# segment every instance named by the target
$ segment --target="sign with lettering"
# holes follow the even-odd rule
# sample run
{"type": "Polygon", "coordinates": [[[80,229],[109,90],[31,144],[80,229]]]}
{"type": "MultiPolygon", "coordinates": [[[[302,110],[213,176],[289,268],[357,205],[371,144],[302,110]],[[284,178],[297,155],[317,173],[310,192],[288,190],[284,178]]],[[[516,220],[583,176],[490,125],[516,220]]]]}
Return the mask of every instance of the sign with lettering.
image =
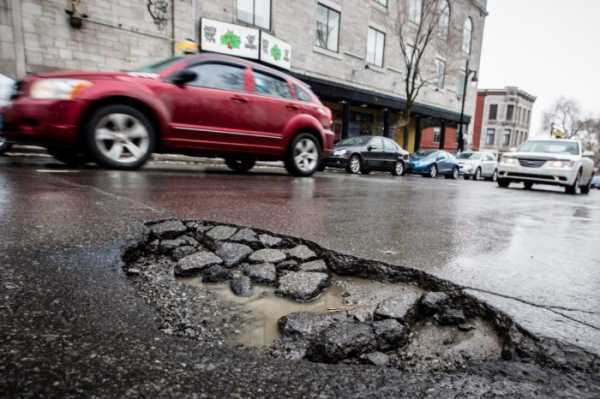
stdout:
{"type": "Polygon", "coordinates": [[[285,69],[291,69],[291,62],[292,50],[291,46],[287,43],[265,32],[261,32],[261,44],[260,59],[265,62],[285,69]]]}
{"type": "Polygon", "coordinates": [[[201,22],[201,30],[200,34],[201,50],[216,52],[229,55],[253,59],[259,59],[259,48],[260,30],[203,18],[201,22]]]}

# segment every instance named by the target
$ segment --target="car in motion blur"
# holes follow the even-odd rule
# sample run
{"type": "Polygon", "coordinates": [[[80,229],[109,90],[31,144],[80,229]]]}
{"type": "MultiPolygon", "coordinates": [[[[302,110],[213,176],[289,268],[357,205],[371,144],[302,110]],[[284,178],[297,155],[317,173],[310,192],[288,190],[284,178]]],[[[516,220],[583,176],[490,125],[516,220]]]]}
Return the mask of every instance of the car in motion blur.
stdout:
{"type": "Polygon", "coordinates": [[[323,161],[323,167],[342,168],[352,174],[367,174],[373,171],[388,171],[394,175],[399,176],[404,175],[409,157],[409,153],[392,140],[388,138],[379,136],[367,136],[349,137],[339,142],[334,146],[332,155],[323,161]]]}
{"type": "Polygon", "coordinates": [[[289,173],[296,176],[310,176],[316,171],[323,156],[329,155],[333,145],[332,114],[305,84],[289,75],[256,63],[228,56],[205,53],[174,58],[131,72],[100,73],[96,72],[77,72],[49,73],[29,76],[17,84],[13,100],[5,110],[2,134],[8,142],[37,144],[46,147],[51,154],[67,164],[89,159],[105,167],[119,169],[135,169],[141,167],[154,151],[224,158],[230,168],[242,172],[251,169],[257,160],[283,160],[289,173]]]}
{"type": "Polygon", "coordinates": [[[442,175],[446,178],[453,179],[457,179],[459,176],[459,165],[454,155],[442,150],[421,150],[412,154],[410,157],[409,169],[410,173],[419,174],[425,177],[435,178],[442,175]]]}
{"type": "Polygon", "coordinates": [[[496,156],[492,153],[488,152],[465,151],[456,156],[459,167],[459,172],[463,175],[466,180],[471,179],[475,180],[488,179],[493,181],[497,181],[497,166],[498,164],[496,156]]]}
{"type": "Polygon", "coordinates": [[[520,182],[524,184],[525,189],[531,189],[534,184],[556,185],[564,187],[566,192],[570,194],[575,194],[579,193],[588,194],[591,186],[594,172],[593,157],[593,152],[586,152],[581,142],[577,140],[555,139],[531,139],[520,146],[516,152],[503,154],[499,163],[498,182],[499,187],[506,188],[512,183],[520,182]]]}

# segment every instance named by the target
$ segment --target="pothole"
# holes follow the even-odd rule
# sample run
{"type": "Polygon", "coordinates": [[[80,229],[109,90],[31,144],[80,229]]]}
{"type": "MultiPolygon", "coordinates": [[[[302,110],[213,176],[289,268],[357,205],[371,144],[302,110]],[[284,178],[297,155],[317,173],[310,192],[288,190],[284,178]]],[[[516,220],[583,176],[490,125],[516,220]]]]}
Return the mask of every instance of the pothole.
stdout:
{"type": "Polygon", "coordinates": [[[258,348],[273,356],[287,359],[329,363],[366,364],[415,370],[456,369],[474,362],[517,360],[558,367],[600,369],[598,358],[588,353],[556,341],[536,337],[517,325],[506,315],[468,295],[458,286],[416,270],[340,254],[304,240],[255,229],[203,221],[184,221],[171,219],[147,223],[143,237],[127,245],[123,250],[124,269],[145,299],[158,309],[161,330],[168,334],[258,348]]]}

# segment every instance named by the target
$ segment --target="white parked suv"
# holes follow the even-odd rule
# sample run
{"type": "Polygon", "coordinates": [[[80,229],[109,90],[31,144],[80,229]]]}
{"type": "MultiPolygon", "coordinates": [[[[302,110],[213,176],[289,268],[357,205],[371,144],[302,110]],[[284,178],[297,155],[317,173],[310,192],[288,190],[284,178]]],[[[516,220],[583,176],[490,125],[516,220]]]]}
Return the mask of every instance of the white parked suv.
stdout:
{"type": "Polygon", "coordinates": [[[481,180],[482,178],[489,179],[493,181],[497,181],[497,170],[498,164],[496,155],[490,152],[480,152],[467,151],[460,153],[457,157],[457,161],[460,169],[460,173],[467,179],[473,178],[475,180],[481,180]]]}
{"type": "Polygon", "coordinates": [[[516,152],[502,154],[498,169],[498,185],[503,188],[507,188],[511,182],[523,182],[526,189],[530,189],[535,184],[545,184],[563,186],[567,193],[574,194],[580,192],[588,195],[594,173],[593,152],[585,152],[580,141],[574,140],[544,139],[532,139],[521,145],[516,152]]]}

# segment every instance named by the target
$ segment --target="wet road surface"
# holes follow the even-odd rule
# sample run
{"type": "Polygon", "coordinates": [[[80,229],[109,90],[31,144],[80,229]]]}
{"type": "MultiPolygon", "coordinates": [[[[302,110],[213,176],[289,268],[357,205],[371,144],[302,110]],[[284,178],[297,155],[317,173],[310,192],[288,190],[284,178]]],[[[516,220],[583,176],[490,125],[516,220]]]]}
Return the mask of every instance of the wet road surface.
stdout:
{"type": "Polygon", "coordinates": [[[600,192],[574,197],[552,188],[528,191],[518,188],[502,190],[487,182],[432,180],[412,176],[397,178],[388,175],[350,176],[339,173],[322,173],[311,179],[293,179],[278,169],[261,168],[247,175],[237,175],[217,167],[206,168],[172,164],[154,164],[137,173],[93,169],[69,170],[47,159],[0,158],[0,237],[2,292],[6,302],[15,301],[27,316],[2,313],[2,323],[18,329],[40,326],[37,314],[56,308],[55,316],[43,321],[44,325],[71,334],[85,334],[105,321],[97,308],[104,308],[119,313],[107,334],[122,338],[139,328],[140,339],[146,337],[150,315],[140,299],[135,298],[118,267],[118,245],[135,231],[138,221],[170,216],[210,220],[246,225],[302,237],[338,251],[420,269],[468,287],[478,296],[507,312],[525,326],[541,334],[573,343],[600,354],[600,192]],[[36,291],[36,303],[27,302],[26,292],[36,291]]]}

